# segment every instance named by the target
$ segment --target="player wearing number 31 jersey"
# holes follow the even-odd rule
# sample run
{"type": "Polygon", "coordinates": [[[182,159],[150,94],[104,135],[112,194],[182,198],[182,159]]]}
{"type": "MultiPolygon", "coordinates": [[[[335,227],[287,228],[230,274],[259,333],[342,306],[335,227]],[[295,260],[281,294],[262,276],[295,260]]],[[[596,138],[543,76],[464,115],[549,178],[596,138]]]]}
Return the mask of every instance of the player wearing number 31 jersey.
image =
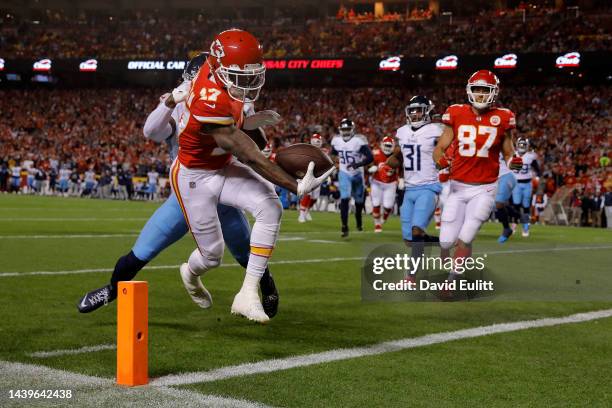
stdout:
{"type": "Polygon", "coordinates": [[[449,106],[442,119],[446,126],[433,155],[434,160],[439,168],[450,167],[450,194],[442,212],[440,238],[440,244],[445,256],[452,246],[456,244],[455,258],[465,258],[471,256],[471,244],[481,226],[489,217],[494,207],[499,169],[499,156],[501,152],[511,168],[522,167],[522,161],[519,157],[513,158],[514,150],[510,130],[515,128],[515,115],[509,110],[493,106],[499,91],[499,80],[491,71],[479,70],[469,78],[466,89],[469,103],[449,106]],[[452,142],[456,145],[451,157],[446,157],[445,152],[452,142]]]}
{"type": "Polygon", "coordinates": [[[431,113],[434,107],[433,103],[424,96],[414,96],[410,101],[405,111],[407,124],[398,129],[396,135],[398,146],[395,156],[403,165],[405,185],[404,197],[400,211],[402,226],[402,235],[405,242],[422,242],[425,237],[425,232],[435,210],[442,187],[438,181],[438,172],[432,159],[432,152],[442,132],[442,125],[435,123],[431,123],[431,113]]]}

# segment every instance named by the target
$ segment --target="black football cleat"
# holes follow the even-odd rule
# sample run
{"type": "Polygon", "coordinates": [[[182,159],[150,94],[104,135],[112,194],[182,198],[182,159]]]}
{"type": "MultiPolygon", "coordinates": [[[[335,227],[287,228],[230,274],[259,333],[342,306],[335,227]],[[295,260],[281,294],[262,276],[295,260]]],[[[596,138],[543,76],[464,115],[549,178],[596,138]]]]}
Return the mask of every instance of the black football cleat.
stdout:
{"type": "Polygon", "coordinates": [[[344,238],[348,237],[349,233],[349,231],[348,226],[342,226],[341,235],[342,238],[344,238]]]}
{"type": "Polygon", "coordinates": [[[260,281],[260,287],[262,295],[262,304],[264,311],[269,318],[273,318],[277,314],[278,310],[279,300],[279,295],[273,278],[271,274],[267,268],[260,281]]]}
{"type": "Polygon", "coordinates": [[[363,229],[362,225],[358,225],[357,228],[358,231],[363,231],[363,229]]]}
{"type": "Polygon", "coordinates": [[[108,304],[116,299],[117,295],[116,290],[113,290],[111,285],[109,284],[95,290],[89,292],[82,297],[77,306],[80,313],[88,313],[108,304]]]}

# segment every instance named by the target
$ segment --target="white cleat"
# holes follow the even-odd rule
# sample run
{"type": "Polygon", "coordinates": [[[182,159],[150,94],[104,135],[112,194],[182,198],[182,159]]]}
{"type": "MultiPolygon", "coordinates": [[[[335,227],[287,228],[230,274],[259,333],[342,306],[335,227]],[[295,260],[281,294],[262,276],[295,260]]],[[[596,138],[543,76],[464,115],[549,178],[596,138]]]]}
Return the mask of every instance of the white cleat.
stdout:
{"type": "Polygon", "coordinates": [[[185,288],[193,301],[200,307],[206,309],[212,307],[212,297],[208,290],[203,285],[199,276],[195,275],[191,272],[187,263],[183,263],[180,267],[180,274],[185,288]]]}
{"type": "Polygon", "coordinates": [[[306,221],[312,221],[312,217],[310,213],[311,212],[307,212],[305,217],[306,219],[306,221]]]}
{"type": "Polygon", "coordinates": [[[522,233],[522,237],[529,237],[530,234],[529,231],[524,231],[523,229],[522,233]]]}
{"type": "Polygon", "coordinates": [[[307,220],[305,215],[304,212],[300,212],[298,219],[298,222],[301,223],[305,223],[307,220]]]}
{"type": "Polygon", "coordinates": [[[231,309],[231,313],[245,317],[250,320],[266,324],[270,319],[265,313],[257,292],[250,293],[240,290],[235,297],[231,309]]]}

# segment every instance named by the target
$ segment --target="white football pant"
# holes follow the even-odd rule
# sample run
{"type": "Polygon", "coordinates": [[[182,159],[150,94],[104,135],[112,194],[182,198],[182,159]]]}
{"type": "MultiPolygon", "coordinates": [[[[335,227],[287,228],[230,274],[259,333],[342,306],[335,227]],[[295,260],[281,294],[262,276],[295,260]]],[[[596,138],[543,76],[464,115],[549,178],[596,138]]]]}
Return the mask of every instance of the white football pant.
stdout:
{"type": "Polygon", "coordinates": [[[458,239],[468,244],[474,240],[482,224],[489,219],[489,217],[495,206],[495,198],[497,187],[497,182],[489,184],[473,185],[463,183],[452,180],[450,182],[450,191],[443,208],[441,217],[440,242],[441,247],[447,249],[452,247],[458,239]]]}
{"type": "Polygon", "coordinates": [[[173,164],[171,174],[171,183],[198,248],[191,255],[188,262],[191,271],[199,276],[210,269],[220,265],[224,250],[224,243],[217,211],[217,204],[219,203],[248,211],[255,218],[250,237],[251,251],[246,273],[260,278],[264,272],[278,235],[282,213],[282,207],[273,185],[254,172],[255,171],[233,158],[224,168],[217,170],[191,169],[185,167],[176,160],[173,164]]]}

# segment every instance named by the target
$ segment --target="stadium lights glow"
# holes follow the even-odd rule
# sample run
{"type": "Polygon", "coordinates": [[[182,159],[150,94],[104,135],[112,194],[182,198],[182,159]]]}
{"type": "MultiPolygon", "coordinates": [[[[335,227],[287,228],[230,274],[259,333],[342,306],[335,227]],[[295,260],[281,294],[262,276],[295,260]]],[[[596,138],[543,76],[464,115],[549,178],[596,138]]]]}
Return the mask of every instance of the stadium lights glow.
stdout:
{"type": "Polygon", "coordinates": [[[518,60],[518,58],[516,54],[507,54],[503,56],[495,59],[494,63],[494,67],[496,68],[503,69],[509,69],[516,68],[518,60]]]}
{"type": "Polygon", "coordinates": [[[572,52],[559,56],[556,60],[556,67],[560,68],[569,67],[578,67],[580,64],[580,57],[581,57],[579,52],[572,52]]]}
{"type": "Polygon", "coordinates": [[[47,72],[51,70],[52,62],[50,59],[42,59],[38,61],[36,61],[33,65],[33,70],[37,72],[47,72]]]}
{"type": "Polygon", "coordinates": [[[98,63],[96,59],[90,59],[80,63],[79,68],[80,72],[95,72],[97,69],[97,65],[98,63]]]}
{"type": "Polygon", "coordinates": [[[436,70],[452,70],[457,69],[458,65],[458,57],[455,55],[449,55],[436,61],[436,70]]]}
{"type": "Polygon", "coordinates": [[[0,59],[0,71],[4,70],[5,60],[1,58],[0,59]]]}
{"type": "Polygon", "coordinates": [[[392,56],[387,58],[380,61],[379,66],[379,70],[384,71],[397,71],[400,69],[401,63],[401,57],[399,56],[392,56]]]}

